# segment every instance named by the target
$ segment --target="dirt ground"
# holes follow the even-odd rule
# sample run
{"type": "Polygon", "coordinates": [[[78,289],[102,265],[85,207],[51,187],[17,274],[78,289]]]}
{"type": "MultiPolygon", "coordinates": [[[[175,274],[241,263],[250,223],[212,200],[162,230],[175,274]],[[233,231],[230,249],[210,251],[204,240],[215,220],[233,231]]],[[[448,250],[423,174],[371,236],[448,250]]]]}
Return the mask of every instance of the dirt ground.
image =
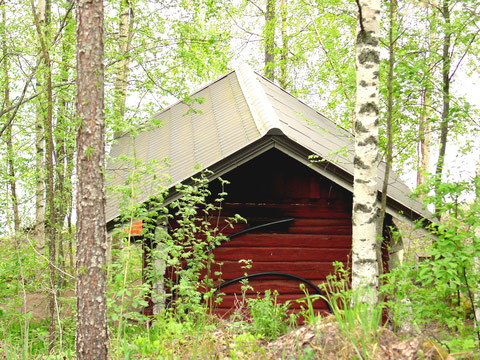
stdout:
{"type": "MultiPolygon", "coordinates": [[[[26,293],[26,312],[32,314],[32,320],[37,321],[45,319],[49,317],[48,304],[48,298],[47,294],[38,292],[32,293],[26,293]]],[[[58,306],[62,309],[61,314],[62,317],[66,316],[70,316],[72,313],[72,307],[75,301],[75,290],[66,290],[59,295],[58,300],[58,306]]],[[[25,311],[24,304],[22,300],[19,306],[15,307],[15,311],[22,313],[25,311]]]]}
{"type": "MultiPolygon", "coordinates": [[[[458,358],[448,354],[440,345],[420,336],[411,336],[404,340],[386,328],[381,329],[376,345],[362,349],[361,345],[354,346],[351,340],[346,338],[332,317],[314,325],[303,326],[266,345],[275,358],[296,358],[310,354],[312,359],[341,359],[364,358],[367,352],[367,358],[382,360],[439,359],[452,360],[458,358]]],[[[365,339],[367,345],[369,339],[365,339]]],[[[351,334],[352,338],[357,335],[351,334]]]]}

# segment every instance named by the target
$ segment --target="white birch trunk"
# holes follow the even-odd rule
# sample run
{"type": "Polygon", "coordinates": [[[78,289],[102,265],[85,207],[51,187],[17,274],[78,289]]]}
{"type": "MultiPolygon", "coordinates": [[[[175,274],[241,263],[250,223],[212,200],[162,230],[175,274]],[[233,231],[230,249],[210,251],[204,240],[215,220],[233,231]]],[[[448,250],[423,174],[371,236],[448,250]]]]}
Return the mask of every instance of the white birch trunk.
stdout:
{"type": "Polygon", "coordinates": [[[377,198],[377,171],[379,100],[379,92],[378,88],[379,78],[380,52],[379,40],[380,26],[380,0],[357,0],[359,11],[359,29],[356,42],[357,89],[356,106],[355,139],[353,210],[352,221],[352,289],[359,291],[360,301],[375,304],[377,300],[379,265],[377,261],[377,230],[376,226],[378,213],[377,198]]]}
{"type": "MultiPolygon", "coordinates": [[[[127,94],[127,82],[129,66],[130,61],[129,56],[131,42],[133,35],[133,12],[132,5],[127,0],[121,0],[120,6],[121,5],[119,17],[119,38],[118,51],[121,58],[120,59],[117,64],[117,72],[115,82],[115,97],[114,112],[117,124],[121,124],[124,120],[127,94]]],[[[115,138],[120,136],[122,132],[117,130],[116,129],[114,136],[115,138]]]]}
{"type": "Polygon", "coordinates": [[[152,292],[153,310],[153,314],[160,314],[165,308],[165,302],[166,294],[164,284],[164,278],[166,267],[166,251],[165,238],[167,235],[167,230],[165,226],[158,226],[155,230],[155,235],[154,250],[152,256],[153,264],[152,292]]]}
{"type": "MultiPolygon", "coordinates": [[[[42,102],[45,100],[42,94],[41,101],[39,101],[36,106],[36,127],[35,138],[36,154],[35,158],[36,174],[35,217],[35,221],[33,235],[36,245],[37,250],[43,255],[45,251],[45,170],[45,162],[44,158],[45,154],[44,113],[42,107],[42,102]]],[[[45,22],[46,14],[46,5],[45,0],[39,0],[37,9],[38,17],[38,21],[43,24],[45,22]]],[[[36,87],[38,92],[42,91],[45,84],[44,83],[43,75],[37,74],[36,78],[37,82],[36,87]]]]}
{"type": "MultiPolygon", "coordinates": [[[[480,304],[480,284],[477,284],[473,295],[474,303],[473,305],[475,314],[475,319],[477,319],[477,323],[475,325],[476,331],[479,332],[480,330],[480,306],[477,305],[480,304]]],[[[478,274],[480,271],[480,259],[477,255],[474,258],[474,271],[478,274]]],[[[478,226],[475,231],[476,242],[480,237],[480,226],[478,226]]]]}
{"type": "MultiPolygon", "coordinates": [[[[480,283],[475,285],[473,296],[474,301],[473,308],[475,315],[476,322],[475,326],[477,333],[480,331],[480,306],[477,305],[480,303],[480,283]]],[[[477,179],[476,188],[476,208],[478,209],[480,202],[480,157],[477,163],[476,175],[477,179]]],[[[474,234],[475,238],[473,239],[474,245],[479,243],[480,235],[480,224],[476,225],[474,234]]],[[[480,259],[478,255],[474,257],[474,271],[477,275],[480,271],[480,259]]]]}

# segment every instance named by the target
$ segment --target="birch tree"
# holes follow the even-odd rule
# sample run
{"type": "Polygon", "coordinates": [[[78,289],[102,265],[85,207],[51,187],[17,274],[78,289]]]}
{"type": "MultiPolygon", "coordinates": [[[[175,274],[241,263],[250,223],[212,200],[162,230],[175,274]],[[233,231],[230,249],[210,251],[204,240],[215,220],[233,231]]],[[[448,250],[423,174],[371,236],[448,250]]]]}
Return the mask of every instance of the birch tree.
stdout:
{"type": "Polygon", "coordinates": [[[122,131],[118,131],[118,127],[121,127],[124,119],[127,93],[127,80],[130,61],[129,55],[133,33],[133,23],[134,17],[133,4],[126,0],[122,0],[120,3],[119,15],[118,38],[118,54],[120,57],[117,64],[117,71],[115,81],[115,87],[114,96],[115,100],[114,105],[114,114],[117,131],[115,131],[114,138],[120,135],[122,131]]]}
{"type": "MultiPolygon", "coordinates": [[[[474,299],[473,306],[475,325],[475,327],[480,346],[480,285],[477,283],[473,296],[474,299]]],[[[475,196],[474,208],[478,211],[480,208],[480,158],[478,158],[476,166],[475,191],[476,198],[475,196]]],[[[480,239],[480,224],[477,223],[474,227],[474,235],[473,239],[474,245],[478,246],[480,239]]],[[[480,271],[480,258],[478,254],[474,258],[474,273],[478,274],[480,271]]]]}
{"type": "Polygon", "coordinates": [[[377,201],[377,173],[379,97],[380,44],[379,40],[380,30],[380,0],[357,0],[359,16],[359,22],[356,43],[357,94],[356,99],[354,177],[352,229],[352,288],[361,292],[361,301],[373,304],[377,302],[377,294],[379,265],[377,261],[377,247],[376,228],[378,212],[377,201]]]}
{"type": "Polygon", "coordinates": [[[78,176],[77,195],[77,280],[76,284],[77,304],[77,319],[76,350],[78,359],[107,359],[108,343],[106,308],[106,246],[104,164],[105,158],[104,76],[103,0],[77,0],[77,97],[76,102],[77,116],[81,123],[77,137],[77,172],[78,176]]]}
{"type": "Polygon", "coordinates": [[[51,55],[49,49],[50,33],[49,28],[51,16],[51,4],[50,0],[44,1],[45,8],[40,10],[40,17],[37,13],[33,0],[31,0],[31,5],[36,29],[40,45],[45,74],[42,80],[46,88],[46,97],[44,100],[46,104],[46,113],[41,107],[40,111],[43,118],[43,128],[46,145],[45,163],[46,171],[46,202],[48,213],[48,219],[46,223],[46,228],[48,235],[49,265],[50,281],[51,292],[49,295],[49,311],[50,315],[49,338],[50,343],[49,350],[52,351],[55,341],[55,319],[56,270],[55,268],[56,260],[56,235],[54,195],[54,171],[53,154],[54,150],[53,135],[53,100],[52,77],[51,55]]]}
{"type": "MultiPolygon", "coordinates": [[[[35,125],[36,135],[35,141],[36,151],[35,166],[37,170],[36,174],[36,192],[35,197],[36,201],[35,208],[35,229],[34,234],[38,249],[43,253],[45,249],[45,185],[44,162],[45,145],[44,142],[44,127],[42,103],[45,102],[44,96],[40,96],[36,108],[36,121],[35,125]]],[[[39,0],[37,8],[37,19],[42,25],[45,21],[46,13],[46,2],[43,0],[39,0]]],[[[43,78],[39,71],[36,77],[36,84],[37,92],[41,92],[43,87],[43,78]]],[[[41,68],[41,58],[39,58],[39,68],[41,68]]]]}
{"type": "MultiPolygon", "coordinates": [[[[13,213],[15,237],[18,237],[20,230],[20,222],[16,182],[14,158],[14,149],[12,135],[13,124],[9,123],[6,129],[7,161],[8,175],[8,180],[10,187],[10,195],[13,213]]],[[[6,41],[6,37],[4,33],[6,28],[6,21],[5,0],[0,1],[2,20],[2,24],[1,28],[2,32],[2,44],[1,42],[2,49],[4,85],[3,97],[2,101],[4,106],[7,107],[10,105],[10,83],[8,53],[6,41]]]]}

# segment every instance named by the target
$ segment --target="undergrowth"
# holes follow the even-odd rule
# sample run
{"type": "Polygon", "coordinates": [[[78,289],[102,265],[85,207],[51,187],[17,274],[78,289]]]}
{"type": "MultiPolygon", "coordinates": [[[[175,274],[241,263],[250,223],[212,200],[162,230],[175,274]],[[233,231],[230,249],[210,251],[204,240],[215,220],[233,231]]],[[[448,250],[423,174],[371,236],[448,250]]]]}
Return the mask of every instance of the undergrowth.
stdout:
{"type": "MultiPolygon", "coordinates": [[[[164,201],[161,195],[147,207],[131,207],[125,213],[124,221],[117,231],[117,238],[112,247],[108,273],[108,309],[110,352],[113,359],[197,359],[216,358],[249,359],[271,358],[268,344],[294,330],[294,358],[311,359],[318,358],[321,349],[303,346],[295,336],[296,322],[301,319],[314,328],[324,320],[314,309],[314,301],[327,301],[332,307],[334,327],[340,334],[338,348],[350,358],[374,359],[385,327],[396,329],[402,323],[411,322],[419,332],[426,326],[436,326],[435,341],[448,352],[464,354],[468,358],[474,358],[479,343],[474,330],[471,291],[478,282],[478,273],[473,272],[473,259],[479,248],[478,239],[470,240],[477,209],[467,209],[455,204],[444,212],[455,213],[446,221],[429,229],[437,236],[431,250],[432,258],[419,264],[406,262],[383,277],[381,291],[387,300],[377,306],[370,306],[359,300],[364,296],[350,289],[350,270],[334,262],[335,271],[321,286],[327,297],[312,296],[303,285],[305,297],[296,301],[302,306],[299,315],[292,315],[288,303],[277,302],[278,293],[269,291],[254,298],[243,298],[245,313],[225,321],[212,315],[206,300],[216,291],[211,276],[220,277],[219,273],[212,274],[210,268],[215,261],[210,250],[225,239],[217,222],[211,220],[212,214],[219,214],[225,191],[214,196],[208,191],[206,175],[194,180],[193,185],[181,186],[176,190],[184,196],[168,209],[156,206],[164,201]],[[134,219],[141,219],[156,245],[161,237],[161,245],[149,250],[153,262],[160,262],[162,266],[142,270],[143,248],[124,228],[134,219]],[[173,294],[182,301],[173,302],[153,318],[143,315],[142,310],[147,304],[146,296],[156,281],[164,281],[170,291],[153,300],[160,304],[173,294]],[[166,267],[174,268],[181,280],[169,283],[162,277],[166,267]],[[174,216],[176,223],[169,231],[161,230],[174,216]],[[385,306],[391,319],[382,325],[385,306]],[[462,218],[468,218],[472,225],[463,226],[462,218]],[[214,198],[213,204],[208,202],[207,198],[214,198]]],[[[29,240],[13,242],[8,239],[0,239],[3,250],[0,266],[0,359],[73,359],[75,355],[75,302],[73,297],[62,297],[62,292],[73,289],[73,280],[67,276],[57,294],[59,312],[57,328],[59,335],[49,356],[48,324],[44,317],[34,317],[32,310],[23,307],[27,294],[37,293],[46,295],[49,290],[46,259],[38,256],[29,240]]],[[[135,196],[134,186],[123,188],[127,201],[135,196]]],[[[329,334],[314,332],[318,339],[329,334]]],[[[227,221],[243,221],[239,215],[227,221]]]]}

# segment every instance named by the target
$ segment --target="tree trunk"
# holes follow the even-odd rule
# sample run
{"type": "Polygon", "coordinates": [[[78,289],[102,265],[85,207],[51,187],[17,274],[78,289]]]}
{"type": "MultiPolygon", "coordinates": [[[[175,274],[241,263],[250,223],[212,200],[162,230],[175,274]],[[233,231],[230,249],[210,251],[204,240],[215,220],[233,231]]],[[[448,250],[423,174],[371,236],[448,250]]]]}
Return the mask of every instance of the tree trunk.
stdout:
{"type": "MultiPolygon", "coordinates": [[[[430,119],[431,93],[431,89],[427,86],[423,90],[423,96],[422,103],[423,110],[419,122],[419,136],[420,140],[419,145],[419,157],[420,161],[419,168],[417,171],[417,186],[421,184],[425,183],[430,166],[431,128],[430,119]]],[[[422,198],[424,195],[419,196],[422,198]]]]}
{"type": "Polygon", "coordinates": [[[286,0],[281,0],[280,10],[281,14],[281,29],[282,43],[282,47],[280,55],[280,72],[279,83],[282,88],[286,89],[288,83],[287,78],[287,72],[288,50],[288,46],[287,23],[287,7],[286,0]]]}
{"type": "MultiPolygon", "coordinates": [[[[477,333],[477,337],[479,340],[479,347],[480,345],[480,283],[478,283],[474,285],[473,298],[474,300],[472,305],[474,313],[475,329],[477,333]]],[[[477,161],[476,168],[475,189],[476,196],[474,205],[476,213],[478,214],[480,209],[480,152],[477,161]]],[[[478,247],[480,244],[480,223],[476,222],[478,223],[474,227],[474,232],[473,245],[478,247]]],[[[473,271],[477,276],[480,272],[480,258],[478,254],[474,258],[474,267],[473,271]]]]}
{"type": "Polygon", "coordinates": [[[108,359],[108,339],[106,309],[106,239],[104,165],[105,159],[104,73],[103,56],[104,52],[103,31],[103,0],[77,0],[77,98],[76,102],[77,116],[81,123],[77,134],[77,174],[78,178],[77,193],[77,280],[76,284],[77,306],[76,352],[78,359],[108,359]]]}
{"type": "Polygon", "coordinates": [[[167,249],[166,247],[165,240],[168,233],[167,227],[164,225],[160,225],[155,228],[155,238],[153,244],[154,248],[152,250],[152,268],[153,274],[151,275],[152,283],[152,292],[151,296],[153,303],[153,315],[160,314],[165,308],[166,291],[165,290],[165,278],[167,249]]]}
{"type": "Polygon", "coordinates": [[[265,50],[265,77],[273,82],[275,77],[274,75],[275,65],[275,0],[267,0],[267,6],[265,14],[264,42],[265,50]]]}
{"type": "MultiPolygon", "coordinates": [[[[119,19],[119,41],[118,50],[120,58],[117,64],[117,73],[115,81],[115,90],[114,117],[115,123],[114,128],[122,129],[121,123],[123,122],[124,118],[127,93],[127,82],[129,65],[130,61],[129,56],[131,42],[133,35],[133,8],[129,0],[121,0],[119,19]]],[[[121,131],[116,130],[114,134],[115,138],[121,136],[121,131]]]]}
{"type": "Polygon", "coordinates": [[[356,41],[357,88],[356,103],[354,178],[352,227],[352,288],[359,292],[360,300],[375,305],[377,301],[379,263],[377,261],[377,224],[378,218],[377,195],[377,172],[379,104],[379,95],[378,84],[379,80],[380,48],[379,38],[380,30],[380,0],[357,0],[359,12],[359,28],[356,41]]]}
{"type": "MultiPolygon", "coordinates": [[[[20,228],[20,222],[16,184],[14,160],[14,149],[12,135],[12,122],[10,122],[6,129],[7,161],[9,183],[11,192],[10,196],[12,204],[15,237],[19,236],[20,228]]],[[[8,53],[5,34],[2,34],[2,52],[4,76],[4,96],[3,101],[4,107],[8,107],[10,104],[10,92],[9,69],[8,53]]],[[[4,32],[6,27],[6,17],[5,4],[4,0],[0,0],[0,6],[2,6],[2,26],[4,32]]]]}
{"type": "Polygon", "coordinates": [[[31,5],[38,37],[40,42],[44,65],[44,86],[46,86],[46,114],[43,112],[44,120],[44,127],[46,139],[46,168],[47,172],[46,185],[46,200],[48,219],[45,230],[48,237],[49,259],[49,270],[51,290],[49,296],[49,311],[50,315],[49,336],[49,350],[52,351],[54,346],[56,336],[55,329],[56,317],[55,317],[56,275],[56,232],[54,186],[54,172],[55,170],[53,160],[54,149],[53,142],[53,100],[52,77],[49,49],[49,30],[51,6],[50,0],[43,2],[39,2],[42,6],[39,10],[37,15],[33,1],[31,0],[31,5]]]}
{"type": "MultiPolygon", "coordinates": [[[[422,109],[419,121],[419,143],[418,152],[419,164],[417,172],[417,186],[426,182],[427,176],[430,172],[430,160],[431,138],[431,112],[432,90],[431,77],[429,72],[422,92],[422,109]]],[[[432,69],[434,65],[434,60],[432,54],[436,37],[436,14],[433,9],[427,8],[427,16],[429,20],[428,43],[428,50],[426,53],[426,64],[429,69],[432,69]]],[[[420,198],[423,198],[425,195],[421,193],[420,198]]]]}
{"type": "MultiPolygon", "coordinates": [[[[73,136],[76,128],[73,119],[73,115],[70,110],[73,100],[71,92],[67,89],[63,89],[58,92],[57,122],[54,133],[55,137],[55,155],[56,171],[55,194],[61,201],[56,201],[56,219],[57,233],[61,234],[65,234],[64,229],[65,221],[69,207],[72,201],[72,192],[71,179],[73,167],[73,156],[75,140],[73,136]]],[[[69,79],[69,74],[73,59],[74,23],[70,10],[65,16],[65,21],[66,25],[63,31],[62,43],[61,50],[60,79],[62,83],[67,83],[69,79]]],[[[62,270],[66,270],[65,241],[69,237],[62,235],[58,237],[58,265],[62,270]]],[[[59,287],[64,286],[64,281],[59,278],[59,287]]]]}
{"type": "MultiPolygon", "coordinates": [[[[45,164],[44,160],[45,152],[44,123],[45,113],[43,107],[45,100],[44,95],[40,95],[36,107],[36,135],[35,139],[36,153],[35,161],[36,163],[36,185],[35,208],[35,214],[34,237],[38,251],[43,254],[45,250],[45,171],[44,173],[45,164]]],[[[46,5],[45,0],[39,0],[37,10],[38,10],[36,22],[43,24],[46,18],[46,5]]],[[[43,74],[38,70],[36,77],[36,91],[41,93],[44,83],[43,74]]],[[[40,71],[42,68],[42,62],[40,62],[38,68],[40,71]]],[[[32,2],[32,9],[34,12],[34,6],[32,2]]]]}
{"type": "MultiPolygon", "coordinates": [[[[443,103],[440,127],[440,146],[439,155],[436,168],[436,180],[437,184],[435,187],[435,192],[438,197],[438,183],[442,181],[443,170],[444,166],[444,159],[446,151],[449,121],[450,101],[450,65],[451,61],[450,56],[451,36],[449,0],[444,0],[441,13],[444,19],[444,37],[442,59],[442,101],[443,103]]],[[[439,216],[437,206],[435,206],[435,213],[438,218],[439,216]]]]}
{"type": "Polygon", "coordinates": [[[383,233],[387,202],[388,186],[393,160],[393,127],[394,97],[393,89],[394,77],[395,55],[395,43],[394,32],[396,24],[396,18],[397,4],[396,0],[391,0],[389,6],[389,25],[388,42],[389,58],[388,62],[387,93],[387,132],[386,165],[382,188],[380,213],[379,214],[377,234],[379,238],[379,242],[377,248],[377,259],[379,271],[379,275],[381,275],[383,271],[381,246],[383,238],[383,233]]]}
{"type": "MultiPolygon", "coordinates": [[[[10,123],[7,128],[6,131],[7,156],[9,185],[10,185],[10,196],[12,204],[15,237],[18,237],[20,232],[20,222],[17,191],[16,178],[14,160],[14,149],[12,135],[12,124],[10,123]]],[[[8,84],[6,84],[5,96],[5,100],[9,100],[8,89],[8,84]]]]}

